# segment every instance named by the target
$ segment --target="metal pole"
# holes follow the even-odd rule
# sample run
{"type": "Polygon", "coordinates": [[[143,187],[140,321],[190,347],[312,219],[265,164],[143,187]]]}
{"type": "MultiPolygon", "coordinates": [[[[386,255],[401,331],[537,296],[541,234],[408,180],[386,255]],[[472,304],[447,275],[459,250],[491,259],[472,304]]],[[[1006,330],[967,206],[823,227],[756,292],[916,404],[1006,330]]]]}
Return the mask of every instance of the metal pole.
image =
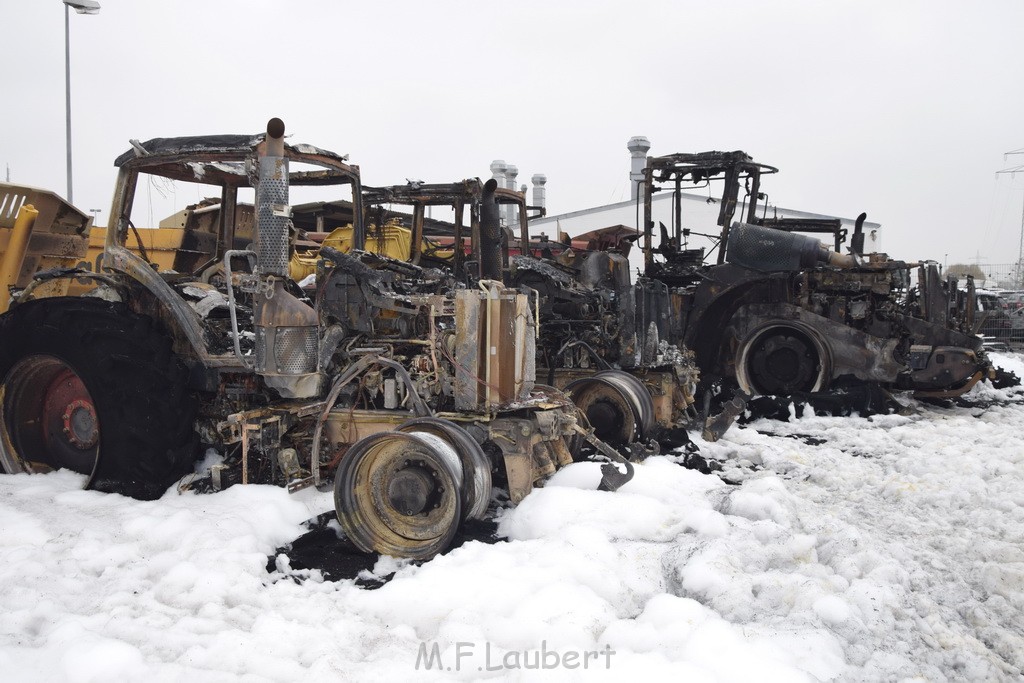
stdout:
{"type": "MultiPolygon", "coordinates": [[[[1015,279],[1018,288],[1024,287],[1024,210],[1022,210],[1021,229],[1017,266],[1017,273],[1015,279]]],[[[1010,173],[1012,178],[1016,172],[1024,170],[1024,167],[1018,166],[998,171],[997,174],[1010,173]]],[[[1018,149],[1004,154],[1004,160],[1009,156],[1024,153],[1024,149],[1018,149]]]]}
{"type": "Polygon", "coordinates": [[[1016,265],[1017,271],[1015,281],[1017,289],[1024,288],[1024,208],[1022,208],[1020,241],[1019,244],[1018,259],[1016,265]]]}
{"type": "Polygon", "coordinates": [[[65,48],[66,58],[65,62],[66,80],[66,154],[67,188],[67,201],[73,205],[72,172],[72,149],[71,126],[71,99],[70,76],[70,52],[69,29],[69,6],[65,4],[65,48]]]}

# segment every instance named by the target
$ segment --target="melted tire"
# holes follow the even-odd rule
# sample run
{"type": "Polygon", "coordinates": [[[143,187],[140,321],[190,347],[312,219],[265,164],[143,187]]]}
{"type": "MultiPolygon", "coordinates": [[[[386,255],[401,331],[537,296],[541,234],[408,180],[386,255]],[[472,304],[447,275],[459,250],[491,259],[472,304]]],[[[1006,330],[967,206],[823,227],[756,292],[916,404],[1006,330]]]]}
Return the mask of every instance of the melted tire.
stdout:
{"type": "Polygon", "coordinates": [[[814,344],[808,336],[802,332],[785,326],[778,326],[760,333],[749,343],[746,360],[749,382],[754,392],[763,395],[788,395],[797,392],[809,392],[827,389],[827,384],[822,366],[822,361],[814,344]]]}
{"type": "Polygon", "coordinates": [[[30,425],[33,409],[18,409],[17,395],[26,391],[11,384],[16,379],[22,387],[30,385],[33,376],[18,368],[53,365],[54,359],[75,375],[87,392],[96,429],[97,455],[86,487],[144,499],[156,499],[193,466],[199,440],[193,429],[197,407],[195,398],[187,389],[187,369],[172,352],[170,340],[155,327],[152,318],[131,312],[125,305],[96,298],[47,298],[24,303],[0,318],[0,373],[4,396],[0,409],[6,470],[31,471],[32,467],[12,468],[9,464],[44,459],[36,450],[53,446],[55,436],[38,434],[39,428],[30,425]]]}

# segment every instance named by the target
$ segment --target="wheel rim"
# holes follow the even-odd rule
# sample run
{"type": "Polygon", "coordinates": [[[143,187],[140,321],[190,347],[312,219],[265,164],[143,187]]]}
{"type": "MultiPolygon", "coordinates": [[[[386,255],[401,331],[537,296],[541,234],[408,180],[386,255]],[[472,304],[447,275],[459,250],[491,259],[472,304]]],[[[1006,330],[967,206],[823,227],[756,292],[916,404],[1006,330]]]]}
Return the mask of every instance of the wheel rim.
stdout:
{"type": "Polygon", "coordinates": [[[797,391],[810,392],[821,388],[822,368],[818,353],[812,341],[799,331],[788,328],[774,328],[758,336],[750,345],[747,366],[752,387],[759,393],[768,395],[787,394],[797,391]]]}
{"type": "Polygon", "coordinates": [[[353,445],[343,459],[335,481],[335,503],[339,522],[351,541],[361,550],[399,557],[426,559],[445,549],[453,538],[461,518],[461,464],[453,448],[442,439],[431,434],[389,432],[369,436],[353,445]]]}
{"type": "Polygon", "coordinates": [[[64,468],[92,477],[98,462],[101,429],[94,401],[81,378],[72,367],[56,357],[45,355],[33,355],[20,360],[8,373],[3,383],[2,418],[0,422],[0,461],[7,472],[41,472],[64,468]]]}
{"type": "Polygon", "coordinates": [[[587,418],[597,437],[613,445],[619,446],[627,444],[637,439],[642,441],[646,439],[653,429],[655,417],[653,400],[643,383],[631,375],[622,371],[611,370],[600,372],[593,376],[575,381],[566,386],[565,391],[587,418]]]}
{"type": "Polygon", "coordinates": [[[407,421],[398,427],[397,431],[407,433],[427,433],[443,439],[458,454],[462,471],[462,513],[464,519],[481,519],[485,516],[490,500],[492,481],[490,462],[479,444],[463,429],[451,421],[434,417],[420,417],[407,421]]]}

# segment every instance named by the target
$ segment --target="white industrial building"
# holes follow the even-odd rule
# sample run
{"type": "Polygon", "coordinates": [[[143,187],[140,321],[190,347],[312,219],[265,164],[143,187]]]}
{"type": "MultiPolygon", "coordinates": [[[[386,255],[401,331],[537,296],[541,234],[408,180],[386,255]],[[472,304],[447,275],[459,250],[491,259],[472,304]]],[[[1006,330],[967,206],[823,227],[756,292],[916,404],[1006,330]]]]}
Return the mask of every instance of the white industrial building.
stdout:
{"type": "MultiPolygon", "coordinates": [[[[536,237],[543,233],[551,239],[557,239],[562,232],[571,237],[597,229],[618,226],[636,228],[642,224],[644,211],[642,193],[637,191],[638,183],[642,178],[650,143],[643,137],[633,137],[626,143],[631,155],[630,183],[632,196],[630,200],[539,218],[530,222],[530,235],[536,237]]],[[[713,239],[692,234],[686,246],[690,248],[704,248],[709,255],[721,230],[717,223],[719,215],[719,196],[721,181],[712,183],[711,187],[692,192],[682,192],[682,225],[693,232],[715,236],[713,239]]],[[[813,213],[759,203],[757,215],[770,218],[839,219],[849,235],[853,234],[855,218],[840,217],[813,213]]],[[[656,227],[653,239],[656,247],[660,240],[658,222],[671,227],[674,203],[672,190],[663,190],[654,195],[652,202],[652,216],[656,227]]],[[[492,176],[504,187],[516,189],[517,168],[499,160],[491,164],[492,176]]],[[[864,222],[864,252],[881,252],[881,225],[873,222],[864,222]]],[[[546,176],[536,173],[532,178],[533,192],[530,203],[537,206],[546,206],[545,188],[546,176]]],[[[735,220],[746,214],[746,205],[742,196],[736,207],[735,220]]],[[[813,235],[827,246],[833,247],[832,238],[827,235],[813,235]]],[[[643,257],[631,255],[631,261],[641,262],[643,257]]],[[[528,188],[523,184],[520,189],[525,192],[528,188]]],[[[849,237],[843,249],[848,247],[849,237]]]]}

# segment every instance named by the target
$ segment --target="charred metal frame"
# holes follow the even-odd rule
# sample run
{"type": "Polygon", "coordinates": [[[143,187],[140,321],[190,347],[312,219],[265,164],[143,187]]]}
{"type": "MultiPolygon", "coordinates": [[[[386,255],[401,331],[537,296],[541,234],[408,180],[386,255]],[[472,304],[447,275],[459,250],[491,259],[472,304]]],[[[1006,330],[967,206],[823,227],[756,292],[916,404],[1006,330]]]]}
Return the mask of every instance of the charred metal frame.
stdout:
{"type": "Polygon", "coordinates": [[[753,353],[772,358],[774,347],[754,349],[760,339],[777,329],[775,345],[789,353],[808,353],[818,359],[802,390],[826,388],[834,379],[845,376],[935,395],[958,395],[991,369],[970,326],[973,310],[973,281],[968,281],[968,293],[961,296],[954,278],[941,279],[935,264],[894,261],[883,254],[863,255],[863,213],[857,220],[849,256],[838,252],[848,235],[839,220],[757,218],[761,175],[775,173],[778,169],[756,162],[740,151],[649,157],[644,174],[644,238],[645,266],[648,277],[663,278],[684,295],[683,342],[697,353],[703,385],[732,377],[745,393],[755,391],[748,363],[753,353]],[[716,265],[703,265],[696,256],[681,249],[683,232],[679,194],[684,180],[697,184],[712,180],[723,180],[718,221],[721,231],[716,265]],[[794,238],[812,261],[800,266],[760,266],[730,254],[731,230],[738,224],[746,235],[765,228],[790,233],[832,234],[834,252],[807,237],[794,238]],[[664,184],[675,192],[672,235],[657,248],[653,246],[652,196],[664,184]],[[746,188],[745,226],[734,221],[741,183],[746,188]],[[919,269],[918,287],[913,297],[909,287],[911,268],[919,269]],[[656,253],[665,255],[665,265],[655,263],[656,253]]]}
{"type": "MultiPolygon", "coordinates": [[[[456,275],[460,277],[465,275],[466,259],[464,243],[468,228],[473,259],[479,264],[481,260],[477,251],[481,242],[480,227],[481,212],[480,207],[484,194],[484,184],[478,177],[453,183],[430,184],[417,182],[383,187],[366,187],[363,191],[363,203],[366,213],[364,225],[369,224],[369,216],[373,207],[393,204],[409,206],[413,209],[411,217],[412,249],[410,261],[414,264],[419,264],[422,257],[422,245],[424,237],[435,236],[442,233],[431,233],[427,228],[425,216],[427,207],[436,206],[452,208],[454,215],[452,234],[453,240],[453,262],[456,275]],[[469,208],[468,223],[466,212],[469,208]]],[[[523,253],[527,253],[529,245],[528,220],[538,217],[529,215],[530,207],[526,206],[523,193],[505,188],[495,188],[493,192],[495,200],[499,205],[512,205],[518,207],[519,233],[519,246],[523,253]]],[[[506,245],[503,260],[507,265],[507,240],[502,240],[506,245]]],[[[478,278],[484,276],[479,268],[472,275],[478,278]]]]}
{"type": "MultiPolygon", "coordinates": [[[[550,330],[537,343],[549,338],[551,325],[570,325],[572,329],[594,324],[593,315],[609,316],[609,307],[616,309],[617,331],[602,336],[608,344],[622,346],[609,354],[607,348],[595,349],[581,341],[569,346],[590,361],[583,366],[548,367],[549,354],[538,351],[536,363],[546,369],[548,383],[560,389],[603,371],[618,372],[609,363],[620,364],[636,377],[651,395],[652,407],[639,409],[644,419],[665,428],[676,427],[694,418],[692,388],[696,383],[696,370],[686,352],[662,355],[658,339],[670,340],[676,327],[674,309],[664,285],[650,281],[635,288],[620,286],[623,275],[628,281],[628,264],[624,255],[588,250],[577,254],[582,271],[572,276],[573,268],[532,257],[545,246],[568,249],[569,245],[553,242],[543,246],[529,240],[528,225],[531,211],[522,192],[498,188],[488,191],[478,178],[448,184],[408,183],[404,185],[364,189],[364,204],[369,216],[375,206],[412,205],[412,262],[418,262],[422,238],[428,234],[424,218],[426,206],[447,206],[455,210],[455,223],[447,233],[442,225],[436,234],[454,234],[454,244],[459,245],[466,222],[461,211],[469,205],[474,247],[479,244],[482,213],[490,191],[498,204],[514,204],[518,210],[518,256],[502,255],[507,281],[535,294],[540,325],[550,330]],[[566,320],[564,306],[579,308],[566,320]]],[[[467,274],[464,261],[458,260],[461,250],[456,249],[453,261],[457,277],[470,283],[486,275],[482,266],[467,274]]],[[[479,356],[470,348],[464,357],[471,363],[479,356]]],[[[507,243],[513,239],[509,234],[502,242],[507,243]]],[[[602,395],[602,401],[614,398],[602,395]]]]}
{"type": "MultiPolygon", "coordinates": [[[[255,172],[251,167],[252,159],[266,152],[266,134],[250,136],[241,135],[173,138],[160,138],[141,143],[133,141],[133,149],[114,160],[118,173],[110,214],[110,224],[115,229],[108,229],[101,262],[101,268],[120,273],[139,283],[167,309],[161,320],[175,332],[176,347],[183,340],[205,367],[238,370],[245,369],[233,354],[212,352],[209,347],[201,320],[195,312],[167,282],[144,260],[127,248],[132,207],[139,178],[144,174],[186,182],[220,186],[222,193],[216,254],[196,272],[221,261],[226,250],[232,249],[236,220],[237,194],[239,188],[255,188],[255,172]]],[[[351,185],[354,202],[360,202],[361,188],[358,166],[348,164],[345,157],[307,145],[284,145],[284,155],[288,160],[320,168],[311,171],[301,170],[289,174],[288,183],[293,186],[351,185]]],[[[359,211],[355,224],[354,242],[361,247],[366,237],[359,211]]]]}
{"type": "MultiPolygon", "coordinates": [[[[448,185],[417,185],[363,189],[358,169],[344,157],[312,146],[284,144],[284,122],[272,118],[265,134],[156,139],[138,144],[116,160],[118,174],[103,254],[98,264],[104,297],[118,298],[168,331],[174,351],[189,372],[188,388],[202,397],[194,427],[205,444],[229,447],[232,465],[211,471],[212,484],[219,489],[240,469],[237,482],[283,483],[291,490],[320,484],[332,467],[356,461],[342,458],[350,447],[369,458],[377,457],[382,432],[400,428],[387,457],[400,453],[399,443],[428,449],[405,476],[393,467],[379,474],[373,506],[392,497],[408,505],[419,504],[403,487],[437,486],[430,495],[446,490],[424,467],[449,478],[458,471],[487,489],[464,501],[476,516],[484,513],[490,500],[490,472],[504,470],[511,499],[518,502],[542,479],[573,459],[568,447],[581,431],[574,405],[553,387],[535,386],[536,297],[506,288],[499,279],[476,278],[479,289],[456,286],[450,274],[419,266],[427,206],[449,205],[454,211],[455,267],[464,270],[463,231],[469,230],[475,250],[479,248],[483,201],[517,205],[522,250],[529,248],[524,194],[471,179],[448,185]],[[138,182],[145,174],[221,188],[215,223],[216,251],[195,273],[160,273],[127,245],[136,231],[130,219],[138,182]],[[289,278],[288,259],[296,229],[288,187],[337,185],[351,187],[353,227],[351,252],[321,248],[315,303],[289,278]],[[412,264],[366,251],[365,204],[412,205],[412,264]],[[235,249],[240,188],[255,188],[253,250],[235,249]],[[431,434],[424,424],[408,425],[409,418],[428,421],[448,437],[431,434]],[[243,326],[255,340],[243,348],[240,331],[243,326]],[[248,270],[233,267],[233,257],[249,259],[248,270]],[[467,451],[472,462],[458,464],[467,451]],[[195,303],[210,298],[209,307],[195,303]]],[[[338,486],[374,487],[350,467],[338,486]]],[[[507,268],[509,242],[501,232],[502,259],[507,268]]],[[[410,538],[410,547],[420,553],[436,553],[410,538]]],[[[419,512],[401,512],[413,528],[419,512]]],[[[620,484],[629,478],[617,473],[608,481],[620,484]]],[[[353,520],[338,507],[342,526],[353,520]]]]}
{"type": "Polygon", "coordinates": [[[672,184],[675,198],[673,236],[677,246],[682,244],[681,205],[682,183],[688,178],[695,185],[723,176],[725,188],[720,201],[719,217],[717,223],[722,229],[718,263],[725,263],[724,245],[727,241],[729,228],[735,215],[741,181],[748,181],[751,200],[746,210],[746,222],[754,223],[757,208],[756,199],[760,190],[760,179],[762,175],[776,173],[779,169],[755,161],[742,151],[724,152],[714,151],[693,154],[682,153],[659,157],[649,157],[644,172],[644,201],[643,244],[646,268],[650,269],[655,253],[652,241],[654,226],[652,215],[653,194],[657,189],[657,183],[672,184]]]}

